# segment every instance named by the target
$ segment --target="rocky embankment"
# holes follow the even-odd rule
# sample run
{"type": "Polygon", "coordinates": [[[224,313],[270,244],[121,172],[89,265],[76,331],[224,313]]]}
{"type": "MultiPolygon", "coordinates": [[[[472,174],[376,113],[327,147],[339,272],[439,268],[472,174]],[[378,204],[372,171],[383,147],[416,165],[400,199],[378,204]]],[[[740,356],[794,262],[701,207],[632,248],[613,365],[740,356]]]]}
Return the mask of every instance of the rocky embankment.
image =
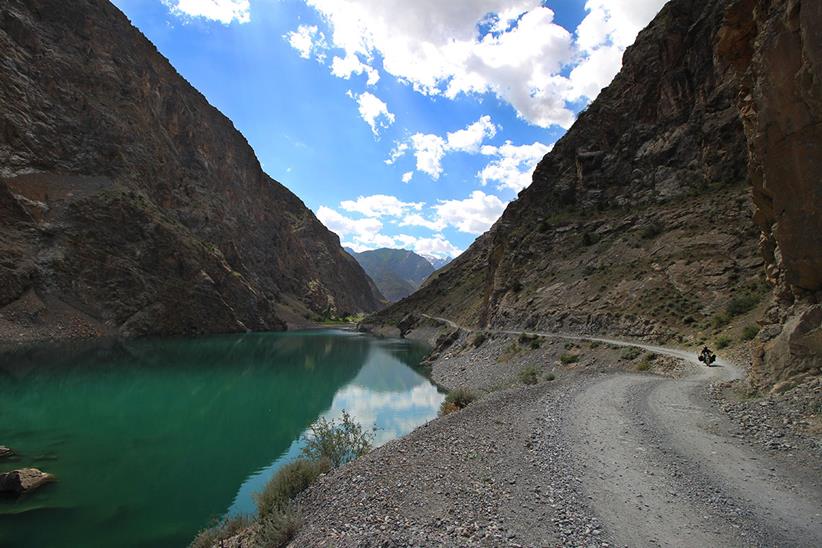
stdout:
{"type": "Polygon", "coordinates": [[[3,341],[108,334],[183,334],[284,328],[288,320],[374,311],[381,305],[382,297],[353,258],[341,249],[338,237],[326,229],[294,194],[264,173],[250,146],[229,120],[188,83],[114,5],[107,1],[10,0],[0,5],[0,337],[3,341]]]}

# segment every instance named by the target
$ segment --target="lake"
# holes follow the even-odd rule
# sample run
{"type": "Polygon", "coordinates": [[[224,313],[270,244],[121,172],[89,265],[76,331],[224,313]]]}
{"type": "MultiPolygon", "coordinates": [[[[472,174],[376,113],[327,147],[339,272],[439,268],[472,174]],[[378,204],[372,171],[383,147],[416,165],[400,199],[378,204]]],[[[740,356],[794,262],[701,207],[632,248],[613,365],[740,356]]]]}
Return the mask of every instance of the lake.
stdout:
{"type": "Polygon", "coordinates": [[[280,466],[300,454],[302,434],[320,416],[335,418],[345,409],[364,425],[376,427],[377,445],[403,435],[435,417],[443,396],[417,367],[427,349],[408,341],[376,338],[342,330],[227,335],[190,339],[147,339],[31,347],[0,353],[0,443],[18,451],[15,460],[0,460],[0,472],[32,466],[54,474],[59,480],[19,500],[0,498],[0,547],[186,546],[200,529],[221,516],[254,512],[253,496],[280,466]]]}

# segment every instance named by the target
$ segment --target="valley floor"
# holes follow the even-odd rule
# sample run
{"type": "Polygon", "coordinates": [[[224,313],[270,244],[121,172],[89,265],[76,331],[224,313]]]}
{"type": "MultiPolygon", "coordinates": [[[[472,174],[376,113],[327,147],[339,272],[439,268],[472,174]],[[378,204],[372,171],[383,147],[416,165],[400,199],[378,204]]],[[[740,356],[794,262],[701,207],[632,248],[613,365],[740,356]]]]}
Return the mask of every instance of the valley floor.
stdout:
{"type": "MultiPolygon", "coordinates": [[[[822,546],[822,453],[817,443],[775,451],[755,442],[708,397],[708,385],[742,376],[740,370],[726,362],[710,369],[700,365],[689,353],[658,347],[644,347],[676,365],[663,368],[665,360],[657,357],[654,367],[666,372],[664,376],[616,370],[613,365],[621,360],[613,341],[588,343],[583,357],[581,343],[546,342],[540,351],[511,356],[515,332],[493,333],[497,340],[475,348],[469,343],[460,351],[442,352],[433,366],[434,379],[449,386],[448,379],[469,379],[476,388],[497,388],[463,410],[438,419],[328,475],[297,499],[305,522],[293,546],[616,546],[822,546]],[[527,386],[514,382],[517,364],[536,360],[559,364],[550,357],[569,349],[581,356],[581,365],[554,369],[558,379],[527,386]],[[510,387],[503,388],[506,373],[510,387]]],[[[233,538],[234,545],[246,545],[249,537],[233,538]]]]}

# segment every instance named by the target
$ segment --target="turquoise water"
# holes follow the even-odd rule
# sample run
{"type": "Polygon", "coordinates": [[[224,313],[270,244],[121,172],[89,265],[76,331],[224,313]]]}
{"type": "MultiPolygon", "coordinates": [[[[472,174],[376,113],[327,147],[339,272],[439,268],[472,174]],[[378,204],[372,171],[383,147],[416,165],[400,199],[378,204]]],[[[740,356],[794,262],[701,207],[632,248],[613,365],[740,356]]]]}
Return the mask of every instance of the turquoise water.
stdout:
{"type": "Polygon", "coordinates": [[[345,409],[366,426],[375,425],[378,444],[404,434],[434,417],[444,396],[416,368],[426,350],[406,341],[379,339],[345,331],[325,330],[308,332],[235,335],[190,339],[163,339],[44,347],[0,353],[0,445],[12,446],[20,455],[14,460],[0,460],[0,472],[29,465],[57,475],[58,481],[20,500],[0,499],[0,546],[53,547],[184,546],[213,519],[228,514],[253,513],[253,495],[281,465],[299,454],[301,434],[320,416],[336,417],[345,409]]]}

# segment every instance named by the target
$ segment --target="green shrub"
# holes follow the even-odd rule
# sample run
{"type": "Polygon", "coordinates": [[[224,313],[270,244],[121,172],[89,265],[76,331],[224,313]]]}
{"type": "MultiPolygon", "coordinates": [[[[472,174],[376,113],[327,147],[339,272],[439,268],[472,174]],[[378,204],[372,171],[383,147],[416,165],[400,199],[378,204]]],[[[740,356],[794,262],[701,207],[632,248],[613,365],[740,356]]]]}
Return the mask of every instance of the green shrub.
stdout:
{"type": "Polygon", "coordinates": [[[445,415],[451,412],[461,410],[478,398],[475,393],[467,389],[462,388],[458,388],[449,392],[441,405],[440,411],[440,415],[445,415]]]}
{"type": "Polygon", "coordinates": [[[541,342],[539,338],[536,338],[530,342],[530,348],[533,350],[539,349],[541,346],[541,342]]]}
{"type": "Polygon", "coordinates": [[[591,349],[595,349],[599,347],[601,343],[598,341],[591,341],[589,344],[589,345],[591,349]]]}
{"type": "Polygon", "coordinates": [[[511,286],[511,290],[516,293],[517,293],[521,292],[524,286],[523,285],[520,280],[516,280],[511,286]]]}
{"type": "Polygon", "coordinates": [[[474,347],[478,347],[482,345],[487,339],[488,338],[486,333],[484,332],[479,332],[474,336],[473,343],[474,347]]]}
{"type": "Polygon", "coordinates": [[[547,373],[544,378],[548,381],[552,381],[556,379],[555,374],[551,373],[547,373]]]}
{"type": "Polygon", "coordinates": [[[753,340],[757,335],[759,331],[759,327],[752,325],[748,325],[743,328],[742,335],[742,339],[748,341],[753,340]]]}
{"type": "Polygon", "coordinates": [[[306,489],[321,475],[329,471],[332,467],[331,461],[325,457],[319,460],[308,460],[304,458],[300,458],[282,467],[268,482],[262,492],[256,493],[254,497],[258,510],[259,515],[263,517],[283,511],[294,497],[306,489]]]}
{"type": "Polygon", "coordinates": [[[636,369],[638,371],[648,371],[651,367],[651,366],[650,362],[646,360],[642,360],[637,364],[636,369]]]}
{"type": "Polygon", "coordinates": [[[570,364],[578,362],[580,356],[577,354],[567,353],[563,353],[559,358],[562,364],[570,364]]]}
{"type": "Polygon", "coordinates": [[[252,524],[251,519],[244,516],[239,516],[232,518],[224,519],[220,521],[212,527],[200,531],[191,543],[189,548],[212,548],[212,546],[217,545],[222,541],[234,536],[252,524]]]}
{"type": "Polygon", "coordinates": [[[723,335],[719,336],[716,340],[716,347],[719,349],[723,349],[727,347],[731,344],[732,340],[730,337],[723,335]]]}
{"type": "Polygon", "coordinates": [[[287,545],[297,534],[302,525],[302,518],[299,512],[289,506],[282,511],[274,513],[260,519],[259,524],[259,528],[256,537],[256,545],[267,548],[279,548],[287,545]]]}
{"type": "Polygon", "coordinates": [[[335,468],[367,453],[372,448],[373,433],[364,430],[344,409],[340,420],[328,420],[322,417],[310,427],[310,433],[304,437],[305,445],[302,451],[303,455],[309,459],[318,461],[327,458],[335,468]]]}
{"type": "Polygon", "coordinates": [[[620,358],[623,360],[633,360],[640,356],[644,352],[640,348],[636,347],[626,347],[622,352],[620,358]]]}
{"type": "Polygon", "coordinates": [[[731,319],[727,313],[723,312],[719,313],[713,317],[711,325],[712,325],[714,329],[719,329],[727,325],[731,319]]]}
{"type": "Polygon", "coordinates": [[[752,310],[757,306],[761,299],[761,295],[751,292],[747,292],[739,295],[736,295],[730,300],[726,306],[726,312],[728,316],[732,317],[741,315],[752,310]]]}
{"type": "Polygon", "coordinates": [[[539,377],[539,370],[534,366],[528,366],[519,372],[519,377],[520,381],[524,384],[531,385],[537,384],[539,377]]]}

